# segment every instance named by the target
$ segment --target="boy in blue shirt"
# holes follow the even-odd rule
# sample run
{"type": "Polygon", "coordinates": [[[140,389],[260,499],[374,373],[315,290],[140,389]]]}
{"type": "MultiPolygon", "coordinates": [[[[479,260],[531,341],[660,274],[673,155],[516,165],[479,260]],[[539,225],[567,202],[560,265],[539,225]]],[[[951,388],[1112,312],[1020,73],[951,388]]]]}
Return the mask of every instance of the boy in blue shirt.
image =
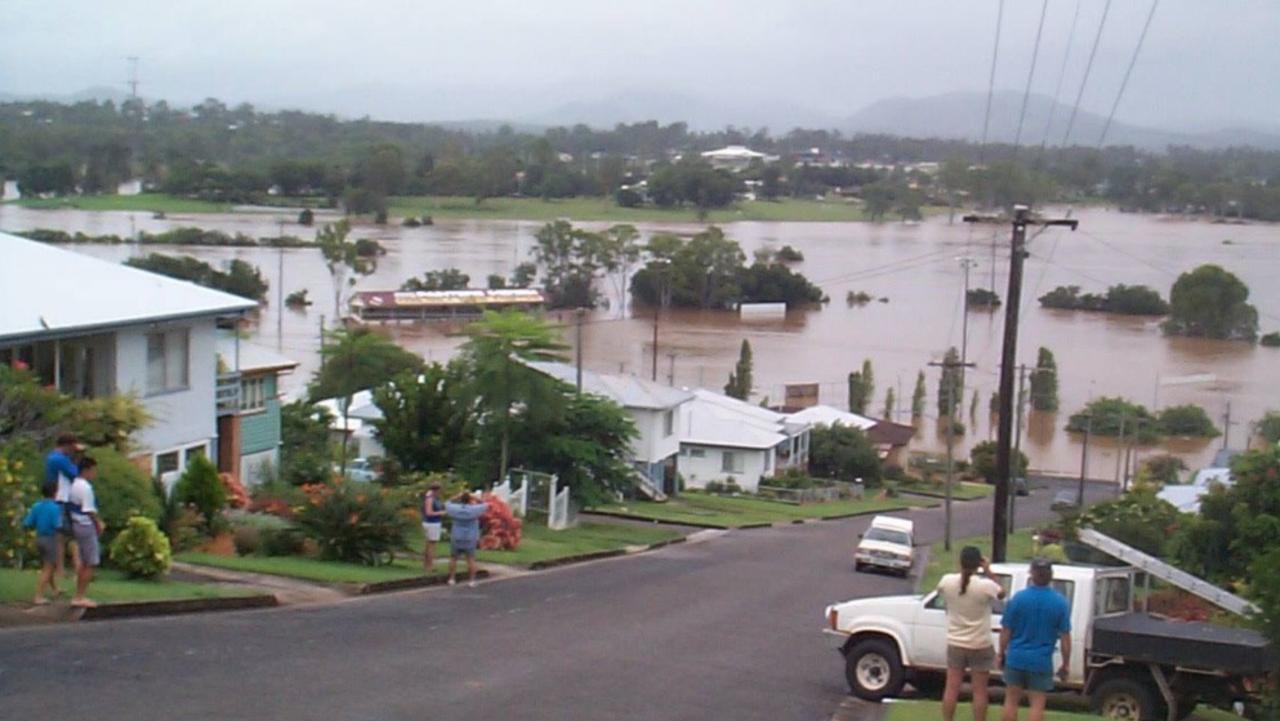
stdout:
{"type": "Polygon", "coordinates": [[[1043,721],[1047,692],[1054,689],[1053,655],[1055,644],[1061,644],[1062,664],[1056,673],[1065,680],[1068,674],[1071,651],[1070,607],[1065,598],[1051,587],[1053,565],[1045,558],[1036,558],[1030,564],[1030,582],[1026,588],[1015,595],[1005,608],[1001,621],[1000,643],[997,665],[1003,665],[1003,681],[1007,688],[1001,721],[1016,721],[1022,693],[1026,690],[1030,701],[1029,721],[1043,721]]]}
{"type": "Polygon", "coordinates": [[[24,520],[24,527],[35,530],[37,535],[36,540],[42,563],[33,601],[34,605],[43,605],[48,603],[44,588],[49,587],[55,597],[62,593],[57,587],[54,573],[58,554],[58,539],[64,514],[63,507],[53,499],[58,489],[57,483],[46,483],[42,487],[43,499],[33,505],[24,520]]]}

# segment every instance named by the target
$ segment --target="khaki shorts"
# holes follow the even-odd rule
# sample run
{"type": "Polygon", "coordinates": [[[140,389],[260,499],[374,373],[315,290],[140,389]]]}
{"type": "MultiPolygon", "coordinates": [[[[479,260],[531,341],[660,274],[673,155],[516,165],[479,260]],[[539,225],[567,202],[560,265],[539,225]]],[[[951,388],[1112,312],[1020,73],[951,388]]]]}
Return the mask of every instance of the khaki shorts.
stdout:
{"type": "Polygon", "coordinates": [[[966,669],[975,672],[989,672],[993,668],[995,655],[994,648],[990,646],[979,649],[970,649],[948,644],[946,654],[948,668],[966,669]]]}

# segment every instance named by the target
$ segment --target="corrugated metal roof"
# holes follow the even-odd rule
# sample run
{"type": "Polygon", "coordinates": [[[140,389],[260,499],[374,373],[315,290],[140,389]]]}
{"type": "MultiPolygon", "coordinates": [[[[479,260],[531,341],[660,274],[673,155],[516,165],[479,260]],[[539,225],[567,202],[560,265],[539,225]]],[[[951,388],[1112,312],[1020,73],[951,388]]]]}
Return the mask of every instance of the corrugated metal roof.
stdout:
{"type": "Polygon", "coordinates": [[[541,291],[536,289],[465,289],[446,291],[359,291],[351,303],[353,307],[384,308],[410,308],[417,307],[506,304],[513,303],[543,303],[545,299],[541,291]]]}
{"type": "Polygon", "coordinates": [[[686,406],[681,441],[688,444],[760,449],[772,448],[786,441],[788,430],[802,430],[802,424],[791,423],[785,415],[728,396],[703,389],[694,389],[694,401],[686,406]]]}
{"type": "MultiPolygon", "coordinates": [[[[245,372],[291,369],[299,365],[298,361],[292,360],[262,346],[241,338],[239,342],[238,355],[238,371],[245,372]]],[[[226,365],[228,369],[236,369],[237,341],[230,333],[219,332],[217,339],[216,351],[226,365]]]]}
{"type": "Polygon", "coordinates": [[[6,233],[0,234],[0,340],[36,339],[42,336],[63,335],[168,319],[236,313],[257,307],[255,302],[240,297],[6,233]]]}
{"type": "MultiPolygon", "coordinates": [[[[693,395],[687,391],[662,385],[636,376],[603,374],[583,369],[583,391],[610,399],[626,408],[636,408],[658,410],[674,408],[692,399],[693,395]]],[[[531,361],[526,365],[547,375],[572,385],[576,385],[576,367],[564,363],[531,361]]]]}
{"type": "Polygon", "coordinates": [[[845,411],[826,405],[816,405],[788,415],[794,421],[816,425],[833,425],[837,423],[862,430],[867,430],[876,425],[877,421],[858,414],[845,411]]]}

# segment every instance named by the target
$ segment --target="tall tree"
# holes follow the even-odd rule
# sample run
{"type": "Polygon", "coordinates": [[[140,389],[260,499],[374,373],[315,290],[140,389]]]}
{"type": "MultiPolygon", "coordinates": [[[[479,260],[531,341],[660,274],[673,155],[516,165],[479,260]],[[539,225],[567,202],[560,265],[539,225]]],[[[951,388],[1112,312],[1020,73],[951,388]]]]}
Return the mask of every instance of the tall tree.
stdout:
{"type": "Polygon", "coordinates": [[[618,300],[618,317],[625,317],[628,294],[627,285],[633,270],[640,258],[642,251],[642,246],[639,241],[640,234],[634,226],[627,224],[619,224],[611,227],[604,232],[601,239],[601,262],[614,287],[615,295],[618,300]]]}
{"type": "Polygon", "coordinates": [[[895,415],[896,406],[895,389],[891,386],[885,390],[886,392],[882,418],[888,420],[896,420],[895,415]]]}
{"type": "Polygon", "coordinates": [[[363,256],[358,252],[356,243],[348,238],[351,224],[344,219],[332,224],[327,224],[316,234],[316,242],[322,254],[333,283],[334,305],[333,321],[335,325],[341,323],[341,312],[344,296],[356,282],[355,275],[370,275],[376,268],[376,256],[363,256]]]}
{"type": "Polygon", "coordinates": [[[912,397],[912,415],[913,419],[923,417],[927,392],[924,371],[919,371],[912,397]]]}
{"type": "Polygon", "coordinates": [[[1166,334],[1226,339],[1240,339],[1252,341],[1257,337],[1257,309],[1248,303],[1249,289],[1238,277],[1216,265],[1203,265],[1190,272],[1182,274],[1173,285],[1170,294],[1169,317],[1162,326],[1166,334]]]}
{"type": "Polygon", "coordinates": [[[485,312],[482,319],[468,326],[465,332],[468,338],[462,349],[462,357],[471,374],[467,395],[474,398],[480,412],[479,422],[485,433],[496,433],[499,439],[497,478],[504,478],[508,468],[513,411],[518,403],[529,413],[549,412],[556,403],[553,388],[548,387],[549,378],[525,364],[529,361],[559,360],[566,346],[560,342],[551,326],[539,318],[515,311],[485,312]]]}
{"type": "Polygon", "coordinates": [[[434,362],[420,372],[407,372],[374,390],[374,401],[382,413],[382,419],[376,422],[377,434],[389,457],[395,459],[406,471],[429,472],[452,470],[458,466],[473,439],[472,413],[463,390],[466,380],[466,370],[458,361],[445,366],[434,362]]]}
{"type": "Polygon", "coordinates": [[[358,391],[376,388],[405,372],[420,372],[424,363],[420,356],[401,347],[388,337],[368,328],[334,330],[327,333],[325,345],[321,352],[322,366],[314,373],[308,392],[313,400],[348,397],[358,391]]]}
{"type": "Polygon", "coordinates": [[[958,366],[959,362],[959,352],[954,346],[946,352],[938,387],[938,411],[940,417],[950,417],[954,414],[955,410],[963,401],[963,394],[961,370],[958,366]]]}
{"type": "Polygon", "coordinates": [[[753,384],[753,359],[751,347],[748,340],[744,339],[741,344],[739,358],[735,366],[735,370],[730,373],[729,379],[725,386],[724,391],[726,395],[742,400],[747,400],[752,392],[753,384]]]}
{"type": "Polygon", "coordinates": [[[1030,380],[1030,403],[1032,408],[1039,411],[1056,411],[1059,407],[1057,365],[1053,354],[1047,347],[1039,347],[1037,363],[1030,380]]]}
{"type": "Polygon", "coordinates": [[[545,286],[552,307],[594,307],[597,294],[594,288],[595,275],[605,264],[605,238],[600,234],[577,228],[566,220],[556,220],[545,225],[535,234],[536,244],[532,251],[535,259],[543,271],[545,286]]]}
{"type": "Polygon", "coordinates": [[[848,404],[851,412],[865,415],[868,407],[872,400],[874,389],[873,371],[870,360],[866,359],[863,364],[861,370],[852,372],[848,376],[848,404]]]}

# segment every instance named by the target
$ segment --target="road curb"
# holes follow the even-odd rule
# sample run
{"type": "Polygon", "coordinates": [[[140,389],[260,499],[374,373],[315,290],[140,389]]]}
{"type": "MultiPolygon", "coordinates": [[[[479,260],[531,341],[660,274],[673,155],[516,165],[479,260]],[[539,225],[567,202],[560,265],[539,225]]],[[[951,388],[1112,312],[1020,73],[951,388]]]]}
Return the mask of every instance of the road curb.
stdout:
{"type": "Polygon", "coordinates": [[[275,607],[279,605],[278,599],[273,594],[259,594],[251,596],[206,598],[106,604],[86,609],[81,619],[85,621],[172,615],[275,607]]]}
{"type": "Polygon", "coordinates": [[[673,521],[651,518],[630,513],[611,511],[592,510],[583,511],[581,515],[592,515],[610,517],[636,521],[641,521],[661,525],[667,525],[719,530],[727,530],[731,528],[742,528],[742,526],[735,527],[691,521],[673,521]]]}
{"type": "Polygon", "coordinates": [[[888,710],[886,703],[876,703],[862,700],[851,696],[845,698],[830,717],[830,721],[881,721],[887,716],[888,710]]]}
{"type": "MultiPolygon", "coordinates": [[[[447,582],[447,575],[433,575],[431,576],[422,576],[361,584],[335,584],[341,587],[350,589],[353,595],[367,595],[443,585],[447,582]]],[[[487,579],[491,574],[487,569],[477,569],[476,579],[487,579]]]]}
{"type": "Polygon", "coordinates": [[[907,511],[912,510],[913,506],[904,505],[900,506],[895,506],[869,511],[863,511],[852,513],[820,517],[816,520],[826,521],[843,520],[864,516],[896,512],[907,511]]]}
{"type": "Polygon", "coordinates": [[[581,554],[531,563],[527,568],[531,571],[535,571],[572,565],[601,559],[640,554],[660,549],[674,544],[685,543],[686,537],[681,536],[640,547],[612,549],[581,554]]]}

